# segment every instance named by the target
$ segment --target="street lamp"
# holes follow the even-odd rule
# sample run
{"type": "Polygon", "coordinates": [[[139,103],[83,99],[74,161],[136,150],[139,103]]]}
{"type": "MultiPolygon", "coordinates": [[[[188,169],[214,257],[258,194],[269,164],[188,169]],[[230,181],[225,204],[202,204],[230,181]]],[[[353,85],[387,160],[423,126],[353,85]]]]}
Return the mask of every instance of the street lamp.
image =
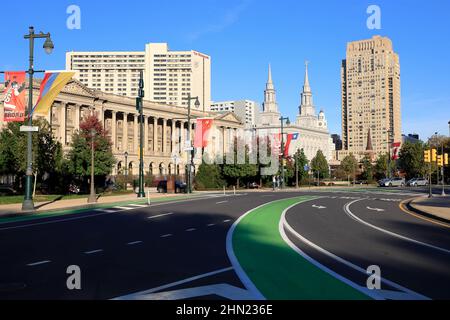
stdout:
{"type": "Polygon", "coordinates": [[[143,72],[141,69],[140,73],[139,88],[138,96],[136,99],[136,107],[139,112],[140,124],[140,154],[139,177],[139,185],[138,198],[145,198],[144,181],[144,124],[143,103],[143,99],[145,95],[144,88],[143,72]]]}
{"type": "Polygon", "coordinates": [[[187,183],[188,187],[187,189],[190,194],[192,193],[192,183],[191,172],[194,164],[193,163],[193,152],[194,150],[192,145],[191,136],[191,100],[195,100],[194,106],[198,109],[200,106],[200,102],[198,96],[196,97],[191,97],[191,93],[188,93],[188,97],[183,99],[183,100],[187,100],[188,104],[188,140],[186,143],[187,149],[186,147],[188,163],[187,168],[187,183]]]}
{"type": "MultiPolygon", "coordinates": [[[[29,74],[29,88],[28,111],[28,118],[29,126],[32,126],[33,98],[33,76],[35,72],[34,67],[34,40],[40,38],[45,38],[46,40],[43,46],[44,49],[47,54],[51,54],[54,48],[54,45],[51,39],[50,33],[45,34],[41,32],[35,35],[33,27],[29,27],[29,34],[25,35],[24,38],[29,40],[29,69],[27,73],[29,74]]],[[[22,211],[34,211],[34,204],[32,196],[32,179],[33,175],[32,152],[32,133],[30,130],[27,134],[27,159],[26,180],[25,195],[24,200],[22,206],[22,211]]]]}
{"type": "Polygon", "coordinates": [[[93,127],[90,131],[91,141],[91,169],[90,190],[90,195],[88,199],[88,203],[96,203],[97,201],[97,197],[95,191],[95,180],[94,182],[95,176],[95,141],[96,131],[93,127]]]}
{"type": "Polygon", "coordinates": [[[282,151],[281,160],[282,182],[282,189],[286,188],[285,187],[285,167],[284,163],[285,157],[284,135],[284,121],[286,121],[286,125],[288,126],[290,125],[290,121],[288,117],[280,117],[281,127],[281,153],[282,151]]]}
{"type": "Polygon", "coordinates": [[[127,151],[126,150],[124,154],[125,160],[125,191],[129,190],[128,189],[128,157],[129,155],[127,151]]]}

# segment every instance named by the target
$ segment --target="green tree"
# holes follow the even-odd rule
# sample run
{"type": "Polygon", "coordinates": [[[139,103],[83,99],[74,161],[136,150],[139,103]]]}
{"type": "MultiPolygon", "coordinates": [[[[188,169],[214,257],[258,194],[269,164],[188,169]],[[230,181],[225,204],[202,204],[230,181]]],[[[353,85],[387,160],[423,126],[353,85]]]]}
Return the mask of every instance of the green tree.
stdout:
{"type": "Polygon", "coordinates": [[[424,148],[423,144],[419,143],[414,143],[406,142],[402,147],[401,151],[400,151],[398,164],[400,169],[406,174],[407,179],[411,179],[417,177],[423,177],[426,172],[426,166],[424,160],[424,148]]]}
{"type": "Polygon", "coordinates": [[[321,179],[329,178],[329,168],[328,163],[322,151],[320,150],[319,150],[316,155],[311,161],[311,168],[316,174],[316,176],[318,172],[321,179]]]}
{"type": "Polygon", "coordinates": [[[218,189],[222,188],[225,184],[224,180],[223,180],[220,166],[216,164],[210,164],[202,163],[199,167],[195,180],[196,188],[199,189],[218,189]]]}
{"type": "Polygon", "coordinates": [[[350,177],[353,177],[353,181],[357,180],[356,179],[356,172],[358,168],[358,164],[357,160],[354,155],[351,153],[343,159],[341,163],[340,168],[345,175],[350,181],[350,177]]]}
{"type": "Polygon", "coordinates": [[[299,182],[304,181],[308,176],[308,172],[304,170],[305,166],[308,164],[308,160],[305,154],[303,149],[299,150],[297,150],[293,157],[294,161],[294,165],[298,167],[299,182]]]}
{"type": "Polygon", "coordinates": [[[96,116],[90,115],[80,125],[80,131],[76,132],[72,138],[71,149],[67,156],[67,164],[69,172],[80,179],[86,186],[91,172],[91,147],[93,141],[95,150],[94,155],[95,159],[94,168],[95,175],[102,178],[111,173],[112,169],[116,162],[111,149],[111,143],[102,125],[96,116]],[[91,131],[95,132],[94,140],[92,137],[91,131]]]}
{"type": "MultiPolygon", "coordinates": [[[[39,128],[38,132],[32,134],[32,145],[33,169],[36,175],[38,185],[45,183],[47,191],[52,191],[57,188],[59,176],[63,169],[63,153],[61,144],[55,140],[49,123],[45,119],[39,118],[33,121],[33,125],[39,128]]],[[[0,174],[11,174],[23,179],[25,174],[27,165],[26,159],[27,143],[27,134],[19,131],[23,123],[8,123],[0,134],[0,174]]],[[[17,179],[17,188],[20,183],[20,179],[17,179]]]]}
{"type": "Polygon", "coordinates": [[[374,174],[374,168],[373,166],[371,157],[368,155],[366,155],[361,162],[362,164],[363,171],[361,175],[362,179],[367,181],[369,184],[373,182],[374,174]]]}
{"type": "Polygon", "coordinates": [[[236,187],[239,188],[241,180],[252,177],[256,178],[258,174],[258,166],[255,164],[250,164],[249,158],[249,150],[247,146],[245,149],[245,164],[237,164],[237,138],[235,141],[235,155],[234,164],[224,164],[222,171],[224,177],[236,182],[236,187]]]}

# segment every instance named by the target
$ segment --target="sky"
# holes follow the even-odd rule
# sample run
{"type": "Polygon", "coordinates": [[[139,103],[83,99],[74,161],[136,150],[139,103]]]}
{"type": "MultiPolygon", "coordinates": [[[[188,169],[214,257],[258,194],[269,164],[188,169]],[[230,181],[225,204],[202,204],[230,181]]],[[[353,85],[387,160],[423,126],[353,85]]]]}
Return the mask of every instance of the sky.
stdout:
{"type": "Polygon", "coordinates": [[[146,42],[167,42],[172,50],[196,50],[210,55],[212,59],[212,101],[248,99],[262,103],[269,62],[271,64],[278,102],[283,115],[295,120],[300,102],[300,93],[304,79],[304,60],[310,61],[310,80],[317,109],[326,111],[331,133],[341,133],[340,63],[345,57],[347,42],[371,38],[374,34],[392,38],[395,51],[399,54],[401,66],[403,134],[418,133],[424,140],[436,132],[448,135],[450,115],[450,0],[417,1],[413,0],[317,0],[313,1],[295,0],[174,0],[168,1],[138,0],[119,1],[115,0],[29,1],[20,2],[20,11],[16,2],[8,1],[2,4],[3,12],[9,12],[2,17],[0,61],[0,71],[23,70],[28,67],[28,43],[23,38],[32,24],[37,31],[51,32],[55,48],[53,55],[46,55],[37,43],[35,69],[56,70],[65,68],[65,51],[144,51],[146,42]],[[67,9],[71,5],[78,5],[81,11],[81,30],[71,30],[66,27],[67,9]],[[368,5],[378,5],[381,10],[381,30],[371,30],[367,27],[368,5]]]}

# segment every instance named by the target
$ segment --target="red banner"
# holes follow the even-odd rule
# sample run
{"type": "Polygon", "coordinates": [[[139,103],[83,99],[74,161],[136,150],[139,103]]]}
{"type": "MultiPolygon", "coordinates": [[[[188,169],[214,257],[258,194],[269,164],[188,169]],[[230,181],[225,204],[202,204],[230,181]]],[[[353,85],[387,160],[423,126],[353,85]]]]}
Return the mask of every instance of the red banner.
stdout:
{"type": "Polygon", "coordinates": [[[197,148],[206,148],[208,145],[208,134],[213,124],[213,120],[211,119],[197,119],[196,129],[195,132],[194,147],[197,148]]]}
{"type": "Polygon", "coordinates": [[[399,142],[395,143],[393,143],[392,146],[393,150],[392,155],[392,160],[397,160],[399,159],[399,155],[401,147],[401,143],[399,142]]]}
{"type": "Polygon", "coordinates": [[[26,90],[25,92],[26,84],[25,85],[26,78],[26,72],[5,72],[5,88],[3,93],[4,95],[4,122],[23,122],[25,119],[25,98],[26,90]]]}

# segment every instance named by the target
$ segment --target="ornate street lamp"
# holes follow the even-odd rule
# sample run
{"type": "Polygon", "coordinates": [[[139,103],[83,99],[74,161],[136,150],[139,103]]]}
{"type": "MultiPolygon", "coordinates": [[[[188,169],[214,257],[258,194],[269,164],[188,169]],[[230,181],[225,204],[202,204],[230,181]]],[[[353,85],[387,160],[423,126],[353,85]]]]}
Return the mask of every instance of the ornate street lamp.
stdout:
{"type": "Polygon", "coordinates": [[[290,125],[290,121],[288,117],[280,117],[281,127],[281,138],[282,142],[281,143],[281,153],[282,151],[281,159],[282,161],[281,162],[282,182],[282,189],[286,188],[285,187],[285,154],[284,135],[284,123],[286,120],[286,125],[288,126],[290,125]]]}
{"type": "Polygon", "coordinates": [[[95,190],[95,143],[96,131],[93,127],[90,131],[91,141],[91,168],[90,189],[90,195],[88,199],[88,203],[96,203],[97,201],[97,196],[95,190]]]}
{"type": "MultiPolygon", "coordinates": [[[[34,28],[30,26],[29,30],[29,34],[25,35],[24,38],[29,40],[29,68],[28,72],[29,78],[29,88],[28,111],[28,118],[29,126],[32,127],[33,98],[33,76],[36,71],[34,69],[34,40],[40,38],[45,38],[46,40],[43,46],[44,49],[47,54],[51,54],[54,48],[54,45],[51,39],[50,33],[45,34],[41,32],[38,34],[34,34],[34,28]]],[[[33,174],[32,151],[32,133],[30,130],[27,134],[27,161],[25,195],[24,200],[22,206],[22,211],[35,211],[32,195],[32,180],[33,174]]]]}
{"type": "Polygon", "coordinates": [[[187,146],[186,150],[188,154],[187,175],[187,186],[188,193],[192,193],[192,169],[194,165],[193,160],[193,151],[194,151],[191,139],[191,101],[195,100],[194,106],[198,109],[200,106],[200,102],[198,97],[191,97],[191,93],[188,93],[188,97],[183,100],[188,100],[188,137],[187,146]]]}

